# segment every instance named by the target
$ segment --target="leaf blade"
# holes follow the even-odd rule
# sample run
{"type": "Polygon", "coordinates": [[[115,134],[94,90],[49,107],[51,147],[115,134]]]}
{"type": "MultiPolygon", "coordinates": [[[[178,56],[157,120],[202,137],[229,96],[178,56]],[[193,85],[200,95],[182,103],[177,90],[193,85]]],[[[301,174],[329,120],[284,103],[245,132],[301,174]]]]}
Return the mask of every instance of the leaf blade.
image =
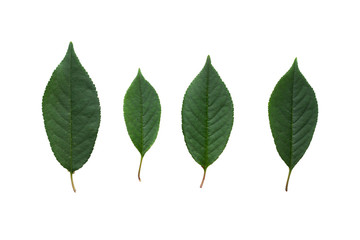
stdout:
{"type": "Polygon", "coordinates": [[[184,139],[187,147],[194,160],[203,167],[205,173],[208,166],[215,162],[225,148],[229,138],[233,123],[233,105],[230,93],[211,63],[210,57],[208,57],[204,67],[197,76],[191,83],[184,96],[182,110],[182,130],[184,135],[184,139]]]}
{"type": "Polygon", "coordinates": [[[75,53],[72,42],[70,43],[65,57],[54,71],[47,85],[43,96],[42,107],[44,122],[45,127],[52,150],[58,162],[72,174],[83,166],[88,160],[93,150],[100,122],[100,105],[95,86],[87,73],[81,64],[75,53]]]}

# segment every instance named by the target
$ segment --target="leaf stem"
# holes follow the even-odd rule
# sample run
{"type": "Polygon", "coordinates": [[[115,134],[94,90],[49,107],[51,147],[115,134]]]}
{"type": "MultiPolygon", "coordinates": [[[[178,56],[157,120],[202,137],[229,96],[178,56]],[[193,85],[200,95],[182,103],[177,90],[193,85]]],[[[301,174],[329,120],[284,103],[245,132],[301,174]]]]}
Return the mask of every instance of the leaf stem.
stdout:
{"type": "Polygon", "coordinates": [[[289,168],[289,171],[287,180],[286,184],[285,191],[288,191],[288,187],[290,176],[292,171],[293,170],[289,168]]]}
{"type": "Polygon", "coordinates": [[[202,187],[203,186],[206,174],[206,168],[204,168],[204,172],[202,180],[200,187],[201,189],[202,187]]]}
{"type": "Polygon", "coordinates": [[[71,181],[72,187],[74,192],[76,193],[76,191],[73,179],[73,173],[70,172],[71,181]]]}
{"type": "Polygon", "coordinates": [[[141,169],[143,158],[143,156],[141,156],[140,164],[138,172],[138,178],[141,183],[141,181],[140,175],[141,169]]]}

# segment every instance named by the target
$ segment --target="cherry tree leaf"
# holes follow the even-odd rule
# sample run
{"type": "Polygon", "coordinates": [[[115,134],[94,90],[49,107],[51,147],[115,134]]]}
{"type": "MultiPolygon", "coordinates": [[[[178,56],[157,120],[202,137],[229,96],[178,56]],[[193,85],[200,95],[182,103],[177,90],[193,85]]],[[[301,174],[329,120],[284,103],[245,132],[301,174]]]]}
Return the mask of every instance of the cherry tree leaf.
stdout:
{"type": "Polygon", "coordinates": [[[124,98],[124,103],[123,108],[125,121],[128,133],[133,143],[140,153],[141,157],[138,174],[138,178],[141,182],[140,174],[143,158],[146,152],[148,151],[155,141],[158,133],[160,121],[161,109],[159,98],[155,90],[145,78],[144,78],[140,70],[128,89],[124,98]]]}
{"type": "Polygon", "coordinates": [[[82,167],[88,160],[93,150],[100,122],[100,105],[95,86],[74,52],[73,44],[70,42],[67,52],[64,58],[53,73],[46,87],[42,103],[42,108],[45,127],[51,148],[58,162],[70,172],[71,181],[74,192],[76,192],[73,180],[73,173],[82,167]]]}
{"type": "Polygon", "coordinates": [[[205,66],[189,86],[184,96],[182,110],[182,129],[186,145],[190,153],[196,162],[201,165],[204,171],[203,178],[200,187],[203,186],[207,168],[214,162],[215,162],[223,151],[228,141],[233,124],[234,114],[233,103],[229,92],[224,83],[211,63],[210,57],[208,56],[205,66]]]}
{"type": "Polygon", "coordinates": [[[280,156],[289,168],[289,172],[285,189],[287,192],[290,176],[292,171],[295,166],[304,155],[311,142],[316,126],[318,115],[318,106],[314,91],[300,71],[298,67],[297,58],[290,69],[279,81],[276,85],[271,95],[268,106],[270,125],[276,148],[280,156]]]}

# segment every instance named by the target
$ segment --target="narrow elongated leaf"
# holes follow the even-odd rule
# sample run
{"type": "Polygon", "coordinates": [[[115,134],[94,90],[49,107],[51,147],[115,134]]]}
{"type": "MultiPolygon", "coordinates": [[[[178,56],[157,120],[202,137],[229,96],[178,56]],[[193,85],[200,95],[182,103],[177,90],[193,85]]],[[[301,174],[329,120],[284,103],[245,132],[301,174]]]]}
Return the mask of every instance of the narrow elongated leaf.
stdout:
{"type": "Polygon", "coordinates": [[[59,163],[70,172],[71,180],[74,192],[76,192],[74,185],[72,176],[74,172],[82,167],[88,160],[92,152],[95,142],[100,122],[100,106],[99,101],[95,87],[93,83],[74,52],[73,44],[70,43],[65,57],[52,74],[44,93],[42,104],[43,115],[46,132],[53,152],[59,163]]]}
{"type": "Polygon", "coordinates": [[[268,108],[271,131],[273,136],[278,153],[289,168],[289,173],[285,189],[287,192],[290,175],[292,170],[305,153],[312,139],[316,126],[318,114],[318,106],[314,91],[301,73],[298,67],[297,59],[296,58],[290,70],[279,80],[272,93],[269,102],[268,108]]]}
{"type": "Polygon", "coordinates": [[[161,109],[159,98],[155,90],[145,78],[144,78],[139,68],[138,74],[128,89],[124,98],[124,103],[123,108],[125,121],[128,133],[133,143],[140,153],[141,157],[138,175],[139,182],[141,181],[140,174],[143,157],[153,144],[156,139],[158,133],[160,121],[161,109]]]}
{"type": "Polygon", "coordinates": [[[200,187],[203,185],[207,169],[220,155],[223,151],[228,141],[233,124],[234,113],[232,100],[229,92],[224,83],[211,63],[210,57],[208,56],[205,66],[189,86],[184,96],[182,110],[182,129],[186,145],[190,153],[196,162],[201,165],[204,170],[203,178],[200,187]]]}

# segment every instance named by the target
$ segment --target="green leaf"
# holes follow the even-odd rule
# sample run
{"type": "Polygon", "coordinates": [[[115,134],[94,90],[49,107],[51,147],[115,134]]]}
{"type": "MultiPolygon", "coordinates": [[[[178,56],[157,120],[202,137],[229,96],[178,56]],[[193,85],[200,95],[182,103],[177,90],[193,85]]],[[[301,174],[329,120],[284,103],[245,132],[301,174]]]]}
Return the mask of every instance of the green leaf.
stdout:
{"type": "Polygon", "coordinates": [[[210,57],[208,56],[205,66],[189,86],[184,96],[182,110],[182,129],[186,145],[190,153],[197,163],[201,165],[204,170],[203,178],[200,187],[202,187],[205,177],[207,168],[218,158],[223,151],[228,141],[233,124],[234,113],[232,100],[230,94],[225,85],[211,63],[210,57]]]}
{"type": "Polygon", "coordinates": [[[161,109],[159,98],[155,90],[145,78],[144,78],[140,70],[128,89],[124,98],[124,103],[123,108],[125,121],[128,133],[133,143],[140,153],[141,157],[138,175],[139,182],[141,181],[140,174],[142,162],[144,155],[148,151],[155,141],[158,133],[160,121],[161,109]]]}
{"type": "Polygon", "coordinates": [[[93,83],[74,52],[73,44],[70,42],[67,52],[64,58],[53,73],[48,83],[43,97],[42,106],[43,115],[46,132],[53,152],[59,163],[70,172],[71,180],[74,192],[76,192],[73,181],[73,173],[84,165],[88,160],[92,152],[95,142],[100,122],[100,106],[99,101],[95,87],[93,83]]]}
{"type": "Polygon", "coordinates": [[[297,59],[296,58],[290,70],[279,80],[272,93],[269,102],[268,108],[271,131],[273,136],[278,153],[289,168],[289,173],[285,189],[287,192],[290,175],[293,168],[303,156],[309,145],[316,127],[318,112],[318,106],[314,91],[301,73],[298,67],[297,59]]]}

